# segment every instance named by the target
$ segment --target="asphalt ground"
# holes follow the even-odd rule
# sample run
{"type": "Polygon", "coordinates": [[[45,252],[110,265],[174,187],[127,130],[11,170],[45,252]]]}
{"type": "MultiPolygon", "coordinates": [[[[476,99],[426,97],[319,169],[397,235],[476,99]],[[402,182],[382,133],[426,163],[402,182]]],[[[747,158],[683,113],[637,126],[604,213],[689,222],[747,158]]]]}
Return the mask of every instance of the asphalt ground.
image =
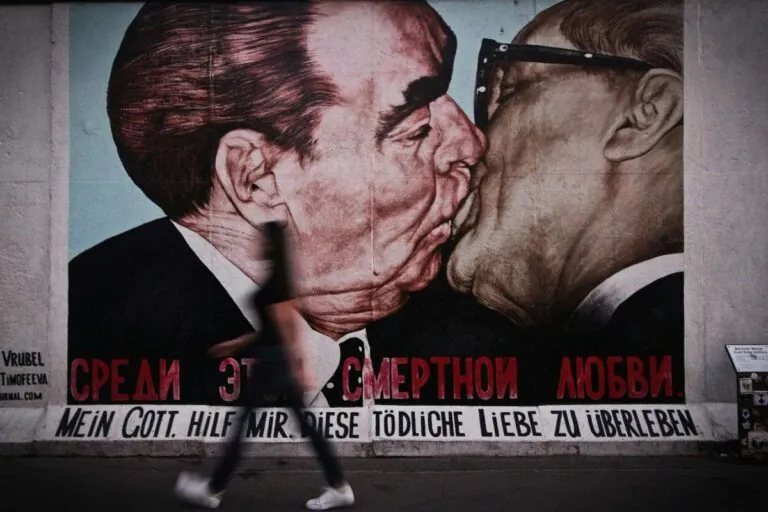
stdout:
{"type": "MultiPolygon", "coordinates": [[[[768,465],[729,457],[707,456],[671,457],[574,457],[503,458],[401,458],[345,459],[344,464],[347,476],[355,491],[357,503],[353,510],[376,512],[465,512],[553,511],[562,512],[591,511],[763,511],[768,507],[768,465]]],[[[177,474],[183,470],[210,472],[214,459],[131,458],[53,458],[19,457],[0,459],[0,510],[17,511],[69,510],[74,511],[164,511],[191,510],[189,506],[177,502],[172,491],[177,474]]],[[[232,481],[219,511],[301,511],[305,500],[315,495],[324,483],[315,460],[303,458],[277,459],[244,459],[232,481]]]]}

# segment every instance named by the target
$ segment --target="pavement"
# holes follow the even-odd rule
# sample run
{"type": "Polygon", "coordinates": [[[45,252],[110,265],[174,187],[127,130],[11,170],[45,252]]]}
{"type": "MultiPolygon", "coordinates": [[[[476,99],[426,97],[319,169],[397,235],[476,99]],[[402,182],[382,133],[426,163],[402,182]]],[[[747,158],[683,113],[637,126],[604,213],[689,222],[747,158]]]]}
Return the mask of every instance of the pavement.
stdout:
{"type": "MultiPolygon", "coordinates": [[[[715,455],[681,457],[632,457],[440,458],[346,459],[344,465],[359,502],[352,510],[375,512],[491,512],[530,511],[542,512],[615,511],[761,511],[768,505],[768,464],[715,455]]],[[[209,472],[214,459],[132,458],[53,458],[20,457],[0,459],[0,511],[179,511],[192,509],[175,501],[172,490],[178,472],[184,470],[209,472]]],[[[318,491],[323,482],[315,461],[307,458],[259,459],[244,459],[226,494],[219,511],[301,511],[304,501],[318,491]]]]}

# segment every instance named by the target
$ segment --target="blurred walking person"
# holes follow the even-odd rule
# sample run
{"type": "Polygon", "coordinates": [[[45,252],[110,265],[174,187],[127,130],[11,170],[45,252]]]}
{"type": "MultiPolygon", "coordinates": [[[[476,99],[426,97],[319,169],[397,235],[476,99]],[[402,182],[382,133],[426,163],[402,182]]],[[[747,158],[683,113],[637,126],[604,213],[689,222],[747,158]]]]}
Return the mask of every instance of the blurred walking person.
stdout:
{"type": "Polygon", "coordinates": [[[209,352],[213,357],[223,357],[239,351],[252,344],[258,361],[248,378],[248,406],[243,408],[229,440],[224,454],[210,478],[196,474],[184,472],[179,475],[175,490],[178,497],[189,503],[213,509],[219,506],[228,482],[240,458],[243,429],[250,414],[264,406],[277,396],[282,396],[298,420],[302,432],[309,436],[324,472],[328,485],[320,496],[305,503],[308,510],[326,510],[354,505],[354,494],[328,441],[307,420],[304,414],[303,390],[311,386],[312,376],[303,353],[303,344],[299,338],[297,324],[298,312],[293,301],[289,255],[283,226],[277,222],[271,221],[264,224],[265,243],[267,266],[271,268],[270,274],[263,286],[257,291],[254,300],[261,322],[260,330],[214,345],[209,352]]]}

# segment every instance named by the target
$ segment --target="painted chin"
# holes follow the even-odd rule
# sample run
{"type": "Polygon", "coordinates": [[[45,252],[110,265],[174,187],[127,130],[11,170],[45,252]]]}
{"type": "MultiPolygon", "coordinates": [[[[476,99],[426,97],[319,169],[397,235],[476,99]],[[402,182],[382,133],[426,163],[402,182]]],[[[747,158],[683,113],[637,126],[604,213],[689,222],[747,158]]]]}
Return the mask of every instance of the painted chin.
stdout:
{"type": "Polygon", "coordinates": [[[412,292],[421,290],[427,287],[431,281],[435,279],[440,268],[442,258],[439,252],[435,251],[431,255],[421,274],[407,287],[407,291],[412,292]]]}
{"type": "Polygon", "coordinates": [[[417,291],[423,289],[437,276],[442,262],[441,255],[438,249],[443,244],[450,238],[452,225],[451,221],[446,221],[436,227],[426,235],[415,251],[414,256],[408,266],[413,270],[407,271],[410,275],[402,288],[406,291],[417,291]]]}
{"type": "Polygon", "coordinates": [[[394,278],[388,281],[397,289],[406,293],[420,290],[426,287],[438,274],[441,264],[441,255],[438,248],[450,238],[452,221],[448,220],[435,227],[421,238],[394,278]]]}

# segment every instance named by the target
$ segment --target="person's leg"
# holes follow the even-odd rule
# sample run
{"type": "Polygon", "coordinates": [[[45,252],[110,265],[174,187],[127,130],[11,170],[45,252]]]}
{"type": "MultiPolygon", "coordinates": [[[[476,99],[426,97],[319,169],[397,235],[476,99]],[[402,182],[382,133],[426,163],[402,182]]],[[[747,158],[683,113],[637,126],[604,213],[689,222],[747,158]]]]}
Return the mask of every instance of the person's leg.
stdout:
{"type": "Polygon", "coordinates": [[[212,493],[221,493],[225,490],[231,476],[240,461],[244,428],[250,414],[259,411],[255,405],[251,404],[244,408],[236,422],[234,431],[230,435],[223,456],[219,459],[210,481],[209,486],[212,493]]]}
{"type": "Polygon", "coordinates": [[[255,414],[260,408],[265,406],[264,394],[271,389],[276,376],[275,361],[269,352],[264,351],[259,353],[261,360],[257,366],[258,370],[251,371],[248,377],[247,404],[236,422],[235,427],[228,440],[224,455],[219,461],[215,469],[210,482],[210,487],[213,493],[220,493],[224,491],[230,478],[241,458],[243,435],[244,428],[251,414],[255,414]]]}
{"type": "Polygon", "coordinates": [[[320,432],[309,423],[304,413],[304,405],[302,397],[300,393],[294,386],[290,386],[287,392],[287,398],[289,405],[297,419],[303,432],[307,432],[310,438],[313,448],[317,455],[327,481],[329,486],[333,487],[342,486],[345,482],[341,466],[338,459],[333,452],[331,445],[320,432]]]}
{"type": "Polygon", "coordinates": [[[175,491],[179,498],[191,504],[213,509],[218,508],[228,481],[240,458],[243,428],[250,413],[256,409],[249,406],[243,408],[233,430],[227,442],[224,455],[218,462],[211,479],[195,473],[183,472],[178,477],[175,491]]]}
{"type": "Polygon", "coordinates": [[[302,432],[306,432],[309,436],[314,450],[316,452],[329,487],[318,497],[310,500],[306,503],[306,507],[311,510],[326,510],[354,505],[355,500],[351,487],[346,481],[339,461],[333,451],[330,443],[325,438],[322,433],[311,425],[304,414],[305,410],[302,396],[297,387],[291,383],[286,390],[287,398],[289,405],[297,419],[302,432]]]}
{"type": "Polygon", "coordinates": [[[250,415],[258,410],[260,392],[263,385],[259,373],[252,374],[248,378],[247,405],[241,409],[239,416],[227,441],[224,454],[217,464],[213,474],[210,479],[197,474],[184,472],[178,478],[175,491],[178,497],[192,504],[209,508],[217,508],[220,503],[228,482],[241,457],[242,438],[245,425],[250,415]]]}

